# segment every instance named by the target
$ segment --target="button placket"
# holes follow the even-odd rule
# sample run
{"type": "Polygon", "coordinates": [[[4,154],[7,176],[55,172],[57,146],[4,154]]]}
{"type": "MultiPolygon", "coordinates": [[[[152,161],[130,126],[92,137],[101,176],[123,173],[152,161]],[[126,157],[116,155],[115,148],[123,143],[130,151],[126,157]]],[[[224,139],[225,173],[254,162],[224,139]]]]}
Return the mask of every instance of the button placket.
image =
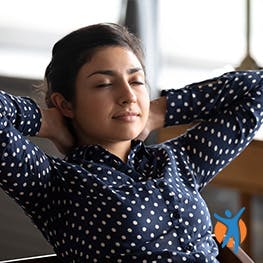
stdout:
{"type": "Polygon", "coordinates": [[[163,197],[165,201],[170,217],[170,221],[174,228],[179,229],[178,222],[179,219],[181,218],[180,211],[174,207],[175,201],[176,195],[171,191],[172,189],[173,188],[169,187],[169,183],[163,180],[159,180],[161,181],[157,182],[157,186],[163,197]]]}

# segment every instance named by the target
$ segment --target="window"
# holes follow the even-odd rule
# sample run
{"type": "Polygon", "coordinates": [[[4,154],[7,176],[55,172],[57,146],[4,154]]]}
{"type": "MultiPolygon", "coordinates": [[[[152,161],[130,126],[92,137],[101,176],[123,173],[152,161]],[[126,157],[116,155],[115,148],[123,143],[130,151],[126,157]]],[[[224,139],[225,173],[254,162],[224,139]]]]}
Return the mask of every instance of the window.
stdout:
{"type": "MultiPolygon", "coordinates": [[[[164,1],[159,1],[159,23],[160,47],[162,68],[159,80],[160,81],[159,88],[179,88],[187,84],[231,70],[241,62],[245,55],[246,45],[246,22],[245,18],[246,10],[246,0],[219,0],[215,1],[207,0],[187,0],[183,1],[169,0],[164,1]]],[[[263,21],[262,17],[263,1],[257,0],[251,0],[251,55],[256,60],[259,65],[263,66],[263,37],[262,33],[263,21]]]]}
{"type": "Polygon", "coordinates": [[[45,69],[50,60],[51,54],[51,50],[55,42],[67,33],[80,27],[99,22],[118,22],[120,17],[121,9],[121,0],[95,0],[71,0],[67,1],[57,0],[41,0],[37,1],[31,0],[9,0],[1,3],[0,14],[0,75],[11,76],[26,78],[38,78],[42,79],[44,74],[45,69]]]}

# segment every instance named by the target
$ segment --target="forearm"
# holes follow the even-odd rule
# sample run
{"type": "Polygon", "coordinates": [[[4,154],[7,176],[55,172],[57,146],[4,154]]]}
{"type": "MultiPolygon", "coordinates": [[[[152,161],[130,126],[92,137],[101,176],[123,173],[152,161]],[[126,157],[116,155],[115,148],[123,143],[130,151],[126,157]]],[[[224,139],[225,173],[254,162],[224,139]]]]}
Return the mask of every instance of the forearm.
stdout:
{"type": "Polygon", "coordinates": [[[28,202],[33,198],[28,194],[33,192],[38,193],[44,188],[39,184],[34,185],[29,182],[44,181],[46,182],[50,170],[49,161],[44,152],[27,138],[27,135],[34,136],[39,131],[41,123],[40,124],[41,114],[39,109],[35,102],[28,98],[13,96],[4,92],[0,92],[0,154],[1,158],[0,175],[0,187],[18,202],[25,207],[30,207],[32,202],[28,202]],[[45,176],[43,176],[43,171],[45,172],[45,176]]]}
{"type": "Polygon", "coordinates": [[[9,125],[11,125],[23,135],[29,135],[33,136],[39,131],[41,114],[39,109],[35,102],[31,99],[26,97],[22,97],[14,96],[5,92],[0,91],[0,115],[1,129],[5,129],[9,125]]]}
{"type": "Polygon", "coordinates": [[[262,89],[262,73],[253,71],[249,72],[233,72],[227,73],[219,77],[205,81],[191,84],[182,89],[162,91],[162,95],[166,96],[167,102],[167,111],[165,123],[165,126],[170,126],[184,124],[188,124],[196,121],[213,119],[220,114],[227,112],[232,112],[233,117],[240,109],[242,107],[243,112],[247,112],[246,115],[249,116],[249,114],[255,115],[256,111],[261,111],[257,108],[257,104],[262,106],[262,99],[261,95],[262,89]]]}

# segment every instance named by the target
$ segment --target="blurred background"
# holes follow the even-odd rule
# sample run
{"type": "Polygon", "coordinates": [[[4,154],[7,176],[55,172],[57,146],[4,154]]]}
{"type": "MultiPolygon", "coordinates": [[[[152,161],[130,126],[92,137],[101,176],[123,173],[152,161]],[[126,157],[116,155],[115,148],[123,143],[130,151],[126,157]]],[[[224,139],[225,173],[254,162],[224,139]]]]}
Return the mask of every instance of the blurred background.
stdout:
{"type": "MultiPolygon", "coordinates": [[[[60,0],[9,0],[1,3],[0,16],[0,89],[7,91],[16,95],[29,96],[34,98],[42,105],[41,95],[34,86],[41,83],[45,69],[51,58],[51,50],[55,42],[71,31],[83,26],[101,22],[112,22],[124,24],[142,39],[146,57],[146,63],[148,79],[151,87],[151,98],[157,97],[161,89],[178,88],[190,83],[213,77],[241,66],[241,68],[252,69],[263,67],[263,0],[183,0],[73,0],[64,1],[60,0]],[[252,63],[243,64],[247,57],[252,63]]],[[[257,135],[255,142],[243,158],[246,162],[244,167],[249,167],[248,172],[238,171],[234,168],[228,172],[228,177],[238,177],[240,172],[250,181],[246,187],[239,181],[232,182],[224,181],[209,185],[203,193],[212,214],[215,212],[223,215],[226,208],[235,213],[245,204],[247,208],[246,217],[249,233],[245,246],[247,252],[257,262],[263,262],[263,191],[262,187],[263,177],[263,169],[260,165],[263,160],[263,134],[262,129],[257,135]]],[[[18,206],[0,190],[0,260],[53,253],[52,249],[47,243],[18,206]]],[[[47,141],[33,138],[34,142],[42,148],[49,154],[59,155],[53,145],[47,141]]],[[[150,138],[153,142],[158,140],[158,134],[150,138]]]]}

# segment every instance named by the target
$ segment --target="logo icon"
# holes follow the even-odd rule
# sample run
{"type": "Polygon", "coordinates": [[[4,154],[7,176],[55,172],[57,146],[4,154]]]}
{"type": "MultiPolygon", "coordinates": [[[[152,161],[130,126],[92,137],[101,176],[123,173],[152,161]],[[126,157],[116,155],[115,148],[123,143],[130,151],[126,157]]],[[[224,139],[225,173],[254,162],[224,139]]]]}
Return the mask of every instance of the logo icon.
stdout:
{"type": "Polygon", "coordinates": [[[247,229],[245,224],[243,220],[240,218],[245,209],[245,206],[238,211],[236,215],[232,216],[231,210],[227,209],[226,208],[225,213],[226,217],[221,216],[214,212],[214,216],[218,221],[215,225],[214,229],[214,233],[216,238],[219,243],[222,243],[221,246],[223,248],[226,246],[232,248],[234,247],[234,253],[237,253],[239,245],[243,242],[245,238],[247,233],[247,229]]]}

